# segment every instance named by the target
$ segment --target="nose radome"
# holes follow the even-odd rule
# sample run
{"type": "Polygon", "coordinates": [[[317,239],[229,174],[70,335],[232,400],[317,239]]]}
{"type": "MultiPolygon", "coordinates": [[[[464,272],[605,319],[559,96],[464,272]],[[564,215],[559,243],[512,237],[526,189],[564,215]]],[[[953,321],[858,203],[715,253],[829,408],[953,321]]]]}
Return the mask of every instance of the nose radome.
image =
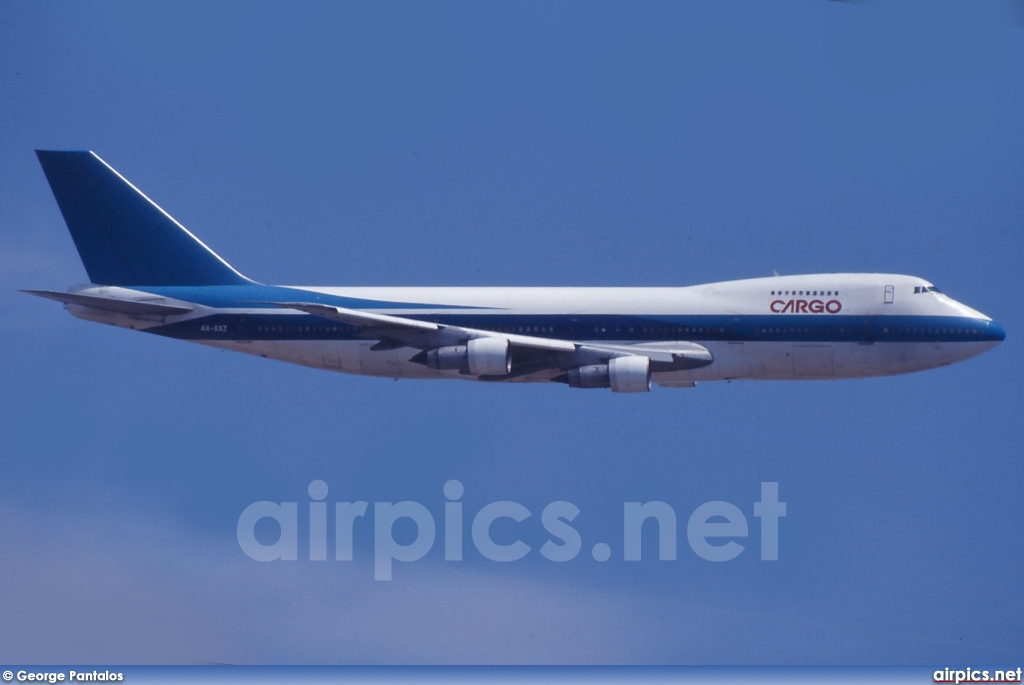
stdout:
{"type": "Polygon", "coordinates": [[[988,322],[987,338],[994,341],[999,342],[1003,341],[1006,336],[1005,329],[999,324],[993,320],[988,322]]]}

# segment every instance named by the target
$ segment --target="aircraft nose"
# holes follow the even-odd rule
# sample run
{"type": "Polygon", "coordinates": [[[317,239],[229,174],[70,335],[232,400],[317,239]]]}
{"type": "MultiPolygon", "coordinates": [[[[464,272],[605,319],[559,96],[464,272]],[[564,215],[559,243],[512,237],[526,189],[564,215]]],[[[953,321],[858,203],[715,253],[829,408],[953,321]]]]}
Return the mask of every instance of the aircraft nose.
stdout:
{"type": "Polygon", "coordinates": [[[987,329],[985,337],[989,340],[996,342],[1000,342],[1004,340],[1006,336],[1005,329],[999,324],[993,320],[988,322],[987,329]]]}

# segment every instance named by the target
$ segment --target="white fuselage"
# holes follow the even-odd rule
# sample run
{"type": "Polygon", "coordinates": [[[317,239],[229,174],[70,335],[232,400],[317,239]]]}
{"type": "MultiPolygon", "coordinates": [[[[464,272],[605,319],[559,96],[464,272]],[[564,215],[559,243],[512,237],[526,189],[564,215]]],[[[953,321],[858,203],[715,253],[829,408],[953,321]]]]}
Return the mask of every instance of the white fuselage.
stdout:
{"type": "MultiPolygon", "coordinates": [[[[422,348],[385,344],[360,336],[359,328],[266,304],[288,291],[290,297],[314,297],[362,311],[497,332],[603,345],[669,347],[678,342],[697,343],[710,351],[714,361],[698,368],[653,370],[653,381],[664,386],[687,386],[700,381],[743,379],[778,380],[848,378],[899,374],[951,364],[977,355],[997,345],[1005,333],[990,318],[936,291],[926,280],[908,276],[880,274],[823,274],[752,279],[676,288],[325,288],[270,286],[130,289],[89,286],[78,291],[138,301],[191,304],[194,310],[184,315],[142,316],[67,305],[77,316],[293,363],[342,372],[396,378],[475,378],[462,371],[432,369],[413,360],[422,348]]],[[[543,369],[502,380],[531,382],[551,380],[558,370],[543,369]]]]}

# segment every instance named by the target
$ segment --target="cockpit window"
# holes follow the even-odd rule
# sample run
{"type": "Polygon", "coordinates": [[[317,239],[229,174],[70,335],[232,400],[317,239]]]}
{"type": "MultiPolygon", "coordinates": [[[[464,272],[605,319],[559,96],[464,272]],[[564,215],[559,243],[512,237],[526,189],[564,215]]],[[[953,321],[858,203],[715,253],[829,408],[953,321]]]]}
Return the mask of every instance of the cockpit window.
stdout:
{"type": "Polygon", "coordinates": [[[916,286],[913,293],[918,294],[927,292],[936,293],[942,293],[939,289],[934,286],[916,286]]]}

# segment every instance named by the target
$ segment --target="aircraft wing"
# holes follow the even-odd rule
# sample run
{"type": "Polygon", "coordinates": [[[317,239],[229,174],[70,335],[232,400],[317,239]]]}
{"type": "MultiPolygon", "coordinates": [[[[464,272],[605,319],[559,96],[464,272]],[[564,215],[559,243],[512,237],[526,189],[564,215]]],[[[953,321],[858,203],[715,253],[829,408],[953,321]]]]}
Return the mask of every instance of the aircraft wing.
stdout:
{"type": "Polygon", "coordinates": [[[443,346],[463,344],[470,340],[482,338],[494,338],[508,340],[511,349],[526,354],[529,366],[539,370],[544,368],[559,369],[603,362],[616,357],[633,356],[647,356],[655,366],[666,365],[672,369],[700,367],[711,363],[714,358],[707,349],[699,344],[686,341],[628,345],[574,342],[569,340],[500,332],[423,321],[321,304],[297,302],[269,302],[276,306],[299,311],[363,328],[366,338],[381,340],[381,347],[390,346],[388,341],[396,341],[399,346],[407,346],[427,350],[443,346]],[[538,358],[537,353],[550,353],[545,357],[538,358]]]}
{"type": "Polygon", "coordinates": [[[423,332],[435,332],[441,330],[442,326],[438,324],[406,318],[373,313],[321,304],[288,302],[272,302],[275,306],[303,311],[307,313],[358,326],[375,329],[382,329],[409,330],[423,332]]]}
{"type": "Polygon", "coordinates": [[[675,364],[681,360],[702,361],[709,363],[714,360],[712,354],[703,346],[697,343],[685,341],[673,341],[666,343],[662,343],[615,345],[609,345],[597,343],[587,343],[579,346],[584,350],[606,355],[606,358],[631,355],[646,356],[653,362],[665,364],[675,364]]]}
{"type": "Polygon", "coordinates": [[[483,330],[422,321],[409,318],[378,314],[321,304],[289,302],[272,302],[277,306],[306,312],[318,316],[365,328],[369,337],[386,337],[408,342],[409,346],[425,349],[445,345],[451,345],[477,338],[490,337],[507,339],[514,346],[564,352],[574,352],[578,348],[574,343],[567,341],[483,330]]]}

